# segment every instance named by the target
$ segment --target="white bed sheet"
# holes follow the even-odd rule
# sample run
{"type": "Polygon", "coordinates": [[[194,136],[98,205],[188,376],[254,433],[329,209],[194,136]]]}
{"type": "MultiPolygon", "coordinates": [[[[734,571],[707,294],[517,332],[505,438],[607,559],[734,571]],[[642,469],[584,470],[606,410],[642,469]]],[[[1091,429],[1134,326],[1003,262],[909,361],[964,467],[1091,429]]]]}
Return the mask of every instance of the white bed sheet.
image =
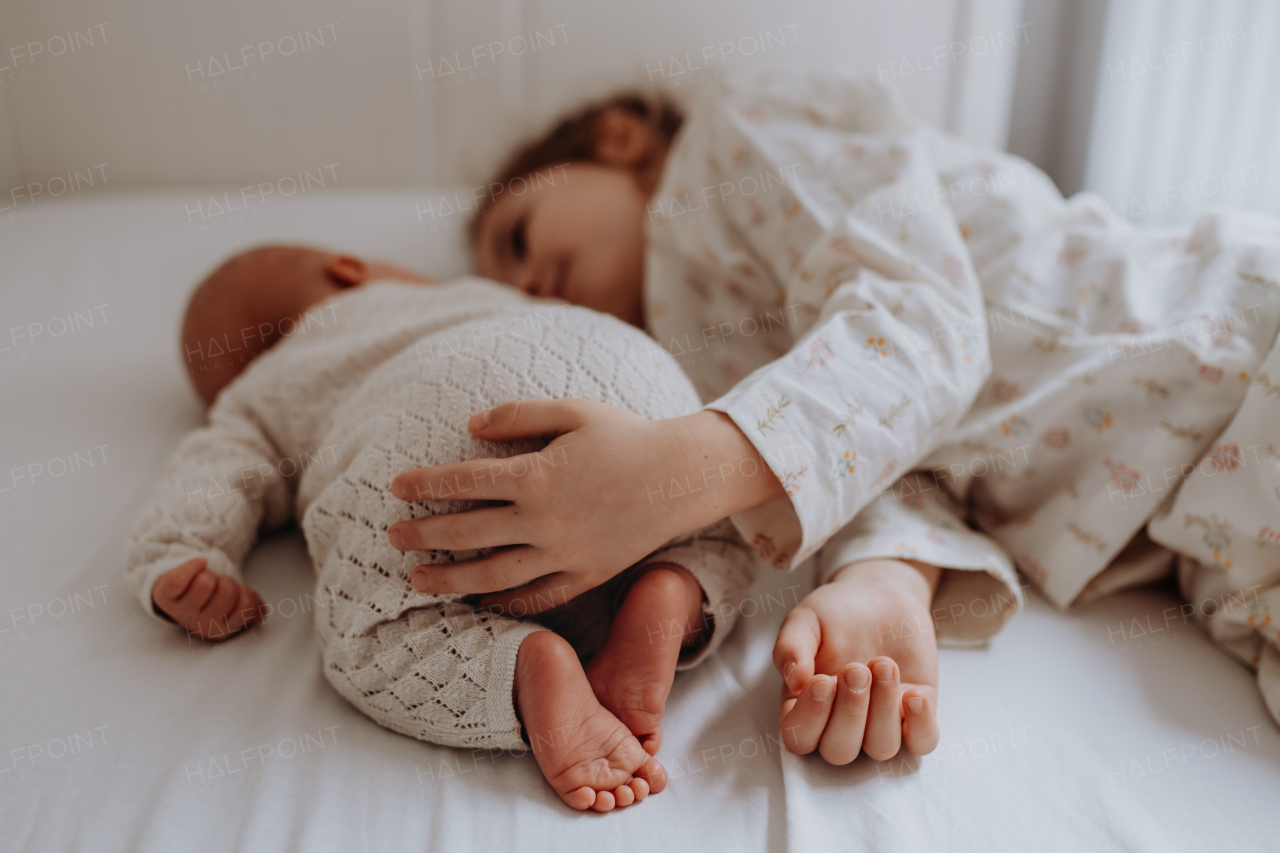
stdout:
{"type": "Polygon", "coordinates": [[[742,626],[717,658],[678,679],[668,708],[662,756],[673,779],[666,793],[611,817],[573,813],[559,804],[529,758],[432,747],[381,729],[345,704],[321,676],[307,600],[313,577],[298,533],[272,536],[252,555],[246,575],[278,611],[264,627],[221,647],[198,645],[142,615],[120,576],[124,537],[162,460],[202,415],[178,364],[176,323],[188,288],[217,259],[251,242],[304,241],[386,258],[447,277],[465,268],[459,227],[432,229],[416,212],[432,192],[311,195],[262,205],[212,227],[190,212],[209,192],[100,195],[0,216],[0,398],[0,528],[4,544],[0,575],[0,850],[553,850],[597,848],[623,850],[1254,850],[1280,846],[1280,733],[1264,712],[1251,677],[1179,617],[1167,589],[1127,593],[1067,617],[1030,594],[1030,607],[987,649],[942,652],[941,746],[932,756],[834,768],[780,751],[776,731],[777,678],[768,661],[771,641],[786,608],[809,588],[812,573],[766,573],[743,606],[742,626]]]}

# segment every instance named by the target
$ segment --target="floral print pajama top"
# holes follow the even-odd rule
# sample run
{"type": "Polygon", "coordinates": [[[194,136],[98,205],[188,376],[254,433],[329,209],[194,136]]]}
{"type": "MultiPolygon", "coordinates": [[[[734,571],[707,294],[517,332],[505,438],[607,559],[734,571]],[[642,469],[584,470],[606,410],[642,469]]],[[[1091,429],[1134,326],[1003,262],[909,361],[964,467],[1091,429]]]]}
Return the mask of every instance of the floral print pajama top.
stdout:
{"type": "MultiPolygon", "coordinates": [[[[1023,601],[1015,567],[1060,608],[1177,571],[1188,601],[1179,618],[1197,618],[1235,655],[1256,668],[1271,713],[1280,715],[1280,651],[1273,614],[1280,608],[1280,222],[1260,215],[1217,209],[1178,230],[1141,231],[1113,218],[1106,202],[1086,193],[1065,201],[1049,179],[1026,161],[923,127],[903,113],[891,92],[873,80],[769,77],[727,83],[691,106],[648,210],[645,308],[647,330],[683,366],[709,407],[726,413],[753,442],[786,489],[786,496],[732,517],[761,560],[783,569],[815,556],[823,579],[854,560],[883,556],[922,560],[945,568],[933,609],[940,638],[977,642],[998,630],[1023,601]]],[[[650,499],[696,499],[694,484],[672,482],[650,499]]],[[[745,463],[709,476],[750,475],[745,463]]]]}

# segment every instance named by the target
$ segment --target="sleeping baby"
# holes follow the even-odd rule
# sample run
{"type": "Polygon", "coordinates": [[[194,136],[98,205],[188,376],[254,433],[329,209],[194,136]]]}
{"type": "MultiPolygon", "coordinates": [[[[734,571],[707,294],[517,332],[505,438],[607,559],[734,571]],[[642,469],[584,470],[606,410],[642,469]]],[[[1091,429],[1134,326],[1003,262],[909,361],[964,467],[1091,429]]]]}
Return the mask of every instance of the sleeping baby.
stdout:
{"type": "Polygon", "coordinates": [[[693,666],[714,650],[732,627],[736,600],[753,578],[753,557],[726,521],[673,540],[609,582],[527,621],[459,595],[420,593],[409,582],[415,565],[469,560],[488,552],[445,550],[400,552],[387,535],[396,522],[487,505],[466,499],[470,484],[458,481],[408,503],[391,496],[392,479],[401,471],[490,456],[487,478],[538,477],[540,468],[573,464],[573,444],[526,440],[492,445],[468,433],[468,415],[514,399],[574,399],[577,406],[617,406],[651,419],[678,417],[699,409],[698,395],[677,364],[638,330],[604,314],[524,294],[475,277],[442,284],[396,267],[299,247],[271,246],[233,256],[200,284],[189,302],[181,332],[188,373],[209,410],[209,423],[185,437],[170,460],[128,542],[127,577],[148,612],[209,640],[230,636],[262,620],[261,598],[242,581],[241,565],[260,531],[298,519],[318,574],[316,625],[326,678],[356,707],[388,728],[435,744],[472,748],[522,748],[528,742],[547,781],[572,808],[609,811],[663,790],[667,775],[658,761],[662,712],[676,670],[693,666]]]}

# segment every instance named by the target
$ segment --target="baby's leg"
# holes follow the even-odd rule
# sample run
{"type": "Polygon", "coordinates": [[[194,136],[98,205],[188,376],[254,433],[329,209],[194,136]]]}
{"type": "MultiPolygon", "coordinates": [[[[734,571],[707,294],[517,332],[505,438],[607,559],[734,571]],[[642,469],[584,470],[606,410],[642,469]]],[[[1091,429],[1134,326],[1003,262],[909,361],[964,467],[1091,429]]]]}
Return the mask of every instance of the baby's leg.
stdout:
{"type": "Polygon", "coordinates": [[[515,677],[515,698],[532,749],[545,778],[570,807],[581,810],[590,809],[603,812],[641,800],[650,792],[661,792],[668,781],[663,767],[643,749],[628,727],[599,702],[573,649],[566,640],[549,630],[527,635],[520,649],[515,677]]]}
{"type": "Polygon", "coordinates": [[[661,720],[682,648],[694,646],[703,638],[708,626],[702,609],[703,595],[701,587],[688,571],[673,564],[655,564],[633,584],[615,618],[605,644],[588,665],[587,676],[601,704],[628,728],[650,755],[656,755],[661,743],[661,720]]]}
{"type": "Polygon", "coordinates": [[[630,804],[666,787],[666,773],[619,720],[599,705],[573,648],[560,636],[532,624],[476,610],[457,601],[441,601],[405,612],[394,619],[349,634],[333,630],[348,622],[356,599],[335,585],[323,594],[316,612],[326,676],[339,692],[363,712],[386,727],[431,742],[453,747],[523,750],[522,725],[544,776],[565,802],[574,808],[604,811],[630,804]]]}

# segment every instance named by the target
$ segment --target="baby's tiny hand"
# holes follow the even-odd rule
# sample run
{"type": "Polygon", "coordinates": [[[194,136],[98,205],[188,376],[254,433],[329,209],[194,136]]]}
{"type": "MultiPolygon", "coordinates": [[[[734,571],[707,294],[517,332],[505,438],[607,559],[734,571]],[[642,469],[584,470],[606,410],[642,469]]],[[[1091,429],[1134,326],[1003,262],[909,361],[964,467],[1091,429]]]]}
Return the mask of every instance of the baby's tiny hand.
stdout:
{"type": "Polygon", "coordinates": [[[255,591],[231,578],[208,570],[206,558],[198,557],[168,571],[157,580],[152,591],[153,605],[195,636],[214,641],[226,639],[265,619],[262,599],[255,591]]]}

